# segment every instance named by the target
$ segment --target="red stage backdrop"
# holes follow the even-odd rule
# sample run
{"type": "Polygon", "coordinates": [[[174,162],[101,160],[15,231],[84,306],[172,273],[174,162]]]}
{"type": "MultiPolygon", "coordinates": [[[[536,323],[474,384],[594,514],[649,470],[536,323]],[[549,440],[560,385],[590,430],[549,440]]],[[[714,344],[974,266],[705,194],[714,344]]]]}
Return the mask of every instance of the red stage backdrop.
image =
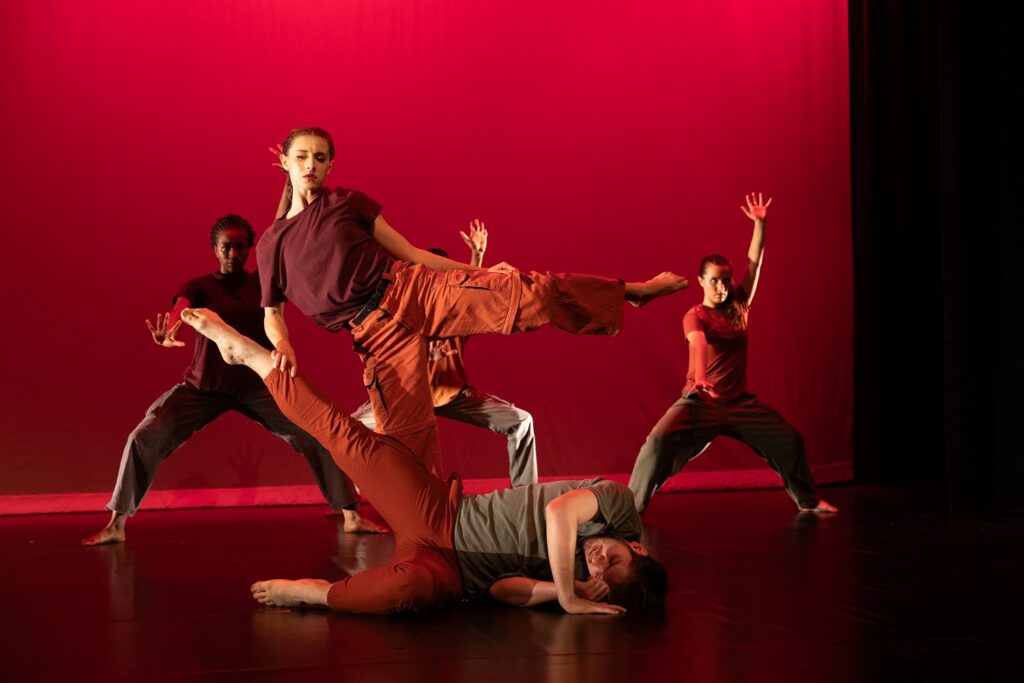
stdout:
{"type": "MultiPolygon", "coordinates": [[[[387,219],[418,246],[444,246],[460,259],[468,256],[457,234],[474,217],[485,219],[492,236],[488,262],[506,260],[524,269],[582,271],[635,279],[673,268],[694,279],[700,257],[715,250],[743,263],[751,226],[739,209],[744,191],[761,190],[773,196],[763,277],[751,323],[750,387],[806,434],[811,463],[822,472],[850,472],[852,290],[846,2],[629,2],[523,0],[512,4],[463,0],[160,1],[156,2],[41,0],[3,4],[3,120],[8,152],[2,168],[5,390],[3,394],[0,495],[110,491],[124,440],[151,401],[180,379],[193,349],[167,350],[151,343],[143,321],[170,307],[170,297],[185,280],[216,268],[207,233],[218,215],[239,212],[261,232],[271,221],[282,180],[266,150],[295,125],[319,125],[333,132],[339,153],[331,181],[364,190],[382,203],[387,219]]],[[[523,338],[477,338],[468,348],[473,383],[534,412],[542,476],[627,473],[650,427],[679,394],[687,364],[680,317],[700,296],[695,289],[625,314],[625,329],[618,338],[574,338],[546,330],[523,338]]],[[[230,414],[195,436],[159,472],[157,489],[221,488],[312,484],[303,460],[257,425],[230,414]]],[[[347,333],[330,336],[292,309],[288,313],[304,371],[344,406],[357,406],[365,397],[347,333]]],[[[507,477],[504,438],[442,420],[446,465],[470,479],[507,477]]],[[[693,463],[686,472],[761,469],[764,463],[744,448],[724,441],[693,463]]]]}

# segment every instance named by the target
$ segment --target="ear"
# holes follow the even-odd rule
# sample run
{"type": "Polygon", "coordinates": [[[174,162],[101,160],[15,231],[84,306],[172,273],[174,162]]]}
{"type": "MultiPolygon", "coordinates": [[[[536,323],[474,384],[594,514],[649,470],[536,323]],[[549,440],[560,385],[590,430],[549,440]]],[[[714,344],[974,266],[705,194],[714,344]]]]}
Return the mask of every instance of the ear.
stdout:
{"type": "Polygon", "coordinates": [[[634,541],[629,543],[631,549],[638,555],[647,557],[649,553],[645,546],[644,546],[638,542],[634,541]]]}
{"type": "Polygon", "coordinates": [[[329,161],[327,171],[325,175],[330,173],[333,167],[333,159],[329,161]]]}

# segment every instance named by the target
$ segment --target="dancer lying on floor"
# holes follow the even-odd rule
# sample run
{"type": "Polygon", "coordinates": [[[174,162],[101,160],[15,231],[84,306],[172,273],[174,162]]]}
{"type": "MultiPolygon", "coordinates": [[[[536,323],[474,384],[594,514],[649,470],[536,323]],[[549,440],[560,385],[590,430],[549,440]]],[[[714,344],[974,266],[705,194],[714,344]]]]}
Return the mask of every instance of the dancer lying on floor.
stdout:
{"type": "Polygon", "coordinates": [[[347,612],[388,613],[416,610],[486,593],[507,604],[529,606],[556,600],[569,613],[621,614],[628,608],[644,608],[662,603],[666,587],[666,572],[638,541],[641,525],[629,489],[615,482],[597,479],[525,486],[484,495],[463,496],[458,478],[445,482],[428,471],[416,454],[394,437],[373,433],[334,405],[303,379],[279,369],[280,357],[231,329],[212,310],[186,309],[181,319],[217,344],[226,363],[246,365],[260,376],[284,414],[320,441],[388,523],[395,534],[396,550],[387,566],[368,569],[334,583],[315,579],[258,581],[251,588],[256,601],[277,606],[316,605],[347,612]]]}

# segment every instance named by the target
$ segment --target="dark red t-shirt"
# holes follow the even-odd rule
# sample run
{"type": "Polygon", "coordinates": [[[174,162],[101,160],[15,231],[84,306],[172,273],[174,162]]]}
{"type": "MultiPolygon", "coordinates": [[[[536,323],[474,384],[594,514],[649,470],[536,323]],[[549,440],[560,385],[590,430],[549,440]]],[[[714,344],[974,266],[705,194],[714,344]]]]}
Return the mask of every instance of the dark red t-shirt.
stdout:
{"type": "MultiPolygon", "coordinates": [[[[219,314],[228,324],[268,349],[272,347],[264,332],[263,313],[260,303],[260,279],[258,273],[243,272],[238,274],[225,275],[219,272],[195,278],[187,282],[172,299],[172,303],[180,297],[187,299],[192,307],[208,308],[219,314]]],[[[247,393],[266,389],[260,377],[244,366],[233,366],[225,363],[215,345],[202,335],[196,334],[193,360],[183,376],[186,383],[197,389],[234,394],[247,393]]]]}
{"type": "MultiPolygon", "coordinates": [[[[713,386],[716,393],[724,399],[735,399],[746,393],[747,327],[750,305],[743,301],[736,301],[736,318],[731,322],[722,311],[705,307],[701,304],[695,306],[686,313],[683,320],[684,333],[687,337],[693,331],[703,331],[707,340],[705,380],[713,386]]],[[[689,345],[690,356],[687,383],[683,391],[685,396],[696,392],[694,376],[695,368],[693,345],[689,345]]]]}
{"type": "Polygon", "coordinates": [[[257,258],[262,280],[262,306],[269,308],[289,300],[316,323],[332,332],[337,331],[360,310],[374,290],[381,275],[393,260],[373,238],[373,224],[381,209],[379,204],[361,192],[344,188],[326,189],[300,213],[290,219],[278,219],[262,236],[257,246],[257,258]]]}

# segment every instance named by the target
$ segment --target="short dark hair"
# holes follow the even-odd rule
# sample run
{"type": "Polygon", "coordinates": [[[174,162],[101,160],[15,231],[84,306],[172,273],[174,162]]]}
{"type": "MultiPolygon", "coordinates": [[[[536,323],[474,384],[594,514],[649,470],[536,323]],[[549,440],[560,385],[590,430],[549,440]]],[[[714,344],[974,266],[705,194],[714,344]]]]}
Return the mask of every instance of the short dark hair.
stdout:
{"type": "Polygon", "coordinates": [[[445,250],[441,248],[437,247],[432,247],[426,250],[436,255],[446,258],[450,258],[449,253],[445,250]]]}
{"type": "Polygon", "coordinates": [[[228,214],[218,219],[213,226],[211,230],[211,246],[216,247],[220,232],[230,229],[240,229],[246,232],[248,240],[248,246],[253,246],[255,239],[255,232],[249,223],[243,218],[235,214],[228,214]]]}
{"type": "Polygon", "coordinates": [[[623,582],[609,583],[610,594],[608,599],[609,603],[619,605],[626,608],[628,612],[632,613],[663,608],[668,589],[667,571],[662,564],[649,555],[642,555],[636,552],[630,547],[632,558],[628,578],[623,582]]]}
{"type": "Polygon", "coordinates": [[[284,154],[287,154],[295,139],[300,136],[308,135],[322,138],[328,143],[329,151],[329,159],[333,160],[335,153],[335,148],[330,134],[324,129],[317,127],[304,127],[292,129],[282,144],[282,150],[284,154]]]}

